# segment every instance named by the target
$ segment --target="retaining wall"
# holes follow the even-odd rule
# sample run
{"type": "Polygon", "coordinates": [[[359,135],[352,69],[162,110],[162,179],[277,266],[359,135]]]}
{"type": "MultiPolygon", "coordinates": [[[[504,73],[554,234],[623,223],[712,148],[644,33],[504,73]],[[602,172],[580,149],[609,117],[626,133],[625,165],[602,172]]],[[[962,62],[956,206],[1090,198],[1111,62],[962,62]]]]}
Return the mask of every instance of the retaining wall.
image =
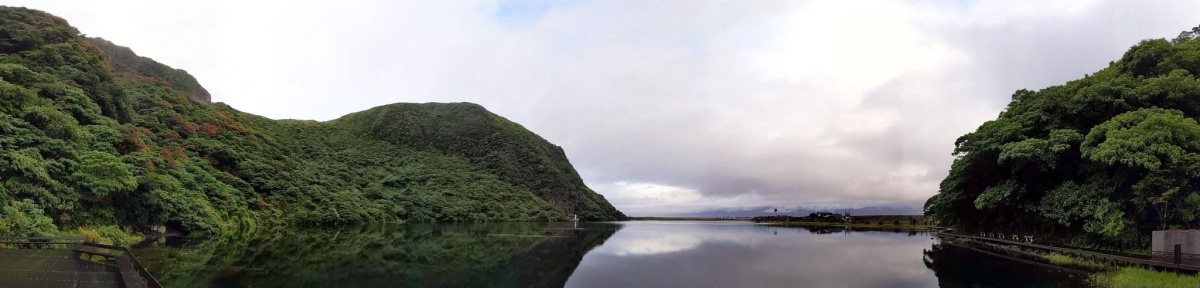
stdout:
{"type": "Polygon", "coordinates": [[[1182,258],[1187,259],[1200,259],[1200,230],[1167,230],[1163,231],[1152,231],[1152,257],[1174,257],[1174,244],[1181,244],[1181,250],[1182,258]]]}

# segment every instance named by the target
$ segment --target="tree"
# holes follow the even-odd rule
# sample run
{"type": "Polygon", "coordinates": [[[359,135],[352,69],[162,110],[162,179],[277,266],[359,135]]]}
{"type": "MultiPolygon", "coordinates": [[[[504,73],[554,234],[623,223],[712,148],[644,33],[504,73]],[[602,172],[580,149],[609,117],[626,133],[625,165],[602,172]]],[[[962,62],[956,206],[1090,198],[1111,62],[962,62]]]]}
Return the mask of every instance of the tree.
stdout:
{"type": "Polygon", "coordinates": [[[1172,204],[1180,202],[1194,191],[1189,184],[1191,178],[1200,175],[1200,127],[1194,119],[1186,117],[1181,111],[1157,108],[1147,108],[1119,115],[1110,120],[1095,127],[1087,136],[1081,148],[1083,156],[1089,159],[1112,165],[1119,164],[1135,170],[1137,174],[1145,176],[1134,184],[1132,188],[1135,196],[1135,204],[1154,207],[1158,215],[1159,229],[1166,229],[1171,219],[1172,204]]]}
{"type": "Polygon", "coordinates": [[[1183,32],[1175,40],[1153,39],[1141,41],[1108,67],[1077,80],[1035,91],[1018,90],[1005,110],[997,117],[958,139],[953,154],[956,158],[936,195],[925,202],[926,215],[935,222],[961,230],[996,232],[1010,230],[1043,234],[1047,238],[1058,238],[1072,245],[1097,246],[1120,249],[1144,246],[1149,240],[1149,230],[1200,227],[1200,181],[1191,181],[1200,177],[1200,116],[1200,51],[1200,27],[1183,32]]]}
{"type": "Polygon", "coordinates": [[[1200,26],[1198,26],[1191,29],[1183,31],[1175,38],[1172,41],[1177,43],[1182,42],[1200,37],[1200,26]]]}
{"type": "Polygon", "coordinates": [[[1178,163],[1200,151],[1200,127],[1195,120],[1184,116],[1181,111],[1168,109],[1148,108],[1122,114],[1094,127],[1085,138],[1081,148],[1083,155],[1089,159],[1109,164],[1122,164],[1129,167],[1155,171],[1167,165],[1178,163]]]}
{"type": "Polygon", "coordinates": [[[132,191],[137,185],[137,180],[131,172],[128,164],[123,163],[120,158],[108,153],[93,151],[86,151],[81,153],[78,160],[79,164],[76,170],[71,176],[72,180],[82,189],[89,192],[93,196],[103,197],[112,193],[132,191]]]}

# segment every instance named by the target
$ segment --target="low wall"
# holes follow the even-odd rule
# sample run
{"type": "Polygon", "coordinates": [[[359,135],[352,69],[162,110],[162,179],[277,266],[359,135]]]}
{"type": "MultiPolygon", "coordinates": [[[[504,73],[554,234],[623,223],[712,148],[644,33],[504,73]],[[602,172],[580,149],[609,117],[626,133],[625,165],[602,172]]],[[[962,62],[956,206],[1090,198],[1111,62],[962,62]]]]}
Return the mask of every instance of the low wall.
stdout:
{"type": "Polygon", "coordinates": [[[1181,250],[1182,258],[1187,259],[1200,259],[1200,230],[1167,230],[1163,231],[1153,231],[1152,236],[1152,257],[1163,257],[1174,258],[1174,245],[1181,244],[1181,250]]]}

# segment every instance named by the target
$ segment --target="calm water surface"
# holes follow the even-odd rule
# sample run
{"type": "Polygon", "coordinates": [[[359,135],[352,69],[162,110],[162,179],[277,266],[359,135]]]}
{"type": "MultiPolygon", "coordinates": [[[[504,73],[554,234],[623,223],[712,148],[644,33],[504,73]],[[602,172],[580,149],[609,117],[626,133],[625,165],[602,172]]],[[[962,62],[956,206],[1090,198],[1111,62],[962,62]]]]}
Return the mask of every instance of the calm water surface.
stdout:
{"type": "Polygon", "coordinates": [[[549,223],[453,224],[374,226],[335,230],[291,229],[208,239],[175,238],[144,245],[134,251],[166,287],[927,287],[1083,287],[1086,276],[1058,269],[1021,262],[939,242],[925,233],[894,231],[847,231],[840,229],[773,228],[742,222],[637,221],[609,223],[549,223]]]}

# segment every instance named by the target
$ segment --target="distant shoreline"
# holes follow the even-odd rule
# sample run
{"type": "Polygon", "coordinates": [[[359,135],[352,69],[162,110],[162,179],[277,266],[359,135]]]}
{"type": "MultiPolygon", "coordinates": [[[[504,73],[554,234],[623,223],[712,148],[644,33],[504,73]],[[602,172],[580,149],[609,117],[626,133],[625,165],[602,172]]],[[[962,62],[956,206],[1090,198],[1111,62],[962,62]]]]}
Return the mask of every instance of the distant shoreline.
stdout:
{"type": "MultiPolygon", "coordinates": [[[[754,222],[764,226],[775,227],[834,227],[857,228],[915,230],[928,230],[930,226],[922,225],[902,224],[898,225],[894,224],[878,224],[856,223],[830,222],[823,222],[791,221],[789,222],[754,222]]],[[[731,222],[753,222],[752,218],[717,218],[695,217],[629,217],[627,221],[708,221],[731,222]]],[[[887,215],[893,217],[898,215],[887,215]]]]}
{"type": "MultiPolygon", "coordinates": [[[[628,217],[627,221],[754,221],[754,217],[667,217],[652,216],[648,217],[628,217]]],[[[874,221],[878,221],[886,219],[886,221],[892,221],[898,218],[923,217],[922,215],[872,215],[868,216],[857,216],[861,219],[869,219],[874,221]]],[[[801,221],[761,221],[758,223],[770,224],[793,223],[798,223],[827,226],[834,225],[845,225],[848,223],[836,222],[823,222],[801,221]]],[[[916,225],[904,224],[900,225],[886,224],[874,224],[852,223],[847,225],[864,226],[904,226],[906,227],[917,226],[926,227],[923,225],[916,225]]]]}
{"type": "Polygon", "coordinates": [[[762,222],[763,226],[778,227],[835,227],[858,228],[871,228],[890,229],[913,230],[925,230],[929,229],[929,226],[923,225],[899,224],[901,225],[889,224],[875,224],[853,223],[821,222],[762,222]]]}
{"type": "Polygon", "coordinates": [[[727,217],[723,218],[711,217],[628,217],[628,221],[743,221],[747,222],[751,221],[751,217],[727,217]]]}

